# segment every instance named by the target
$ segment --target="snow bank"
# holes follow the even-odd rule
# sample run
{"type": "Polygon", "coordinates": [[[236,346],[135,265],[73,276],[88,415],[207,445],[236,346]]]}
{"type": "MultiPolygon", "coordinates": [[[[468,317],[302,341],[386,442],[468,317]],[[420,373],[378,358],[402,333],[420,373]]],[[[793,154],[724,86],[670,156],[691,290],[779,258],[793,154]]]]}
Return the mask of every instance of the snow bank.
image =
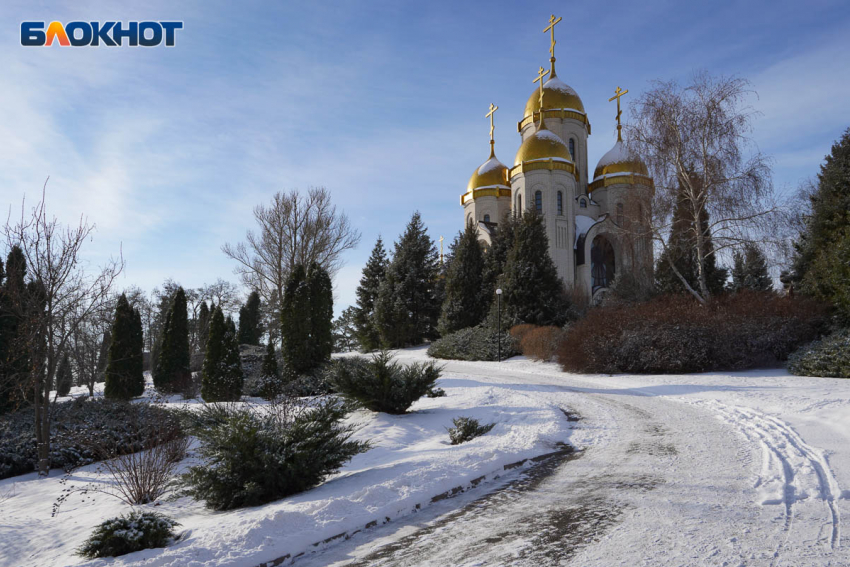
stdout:
{"type": "MultiPolygon", "coordinates": [[[[499,474],[510,464],[548,452],[569,439],[569,425],[558,405],[541,403],[540,396],[509,384],[501,385],[446,372],[438,385],[446,391],[447,397],[419,400],[407,415],[393,416],[360,410],[350,417],[360,427],[355,438],[373,440],[374,448],[354,458],[339,473],[311,491],[260,507],[214,513],[188,497],[162,503],[155,509],[180,521],[184,537],[168,548],[143,551],[107,561],[86,562],[92,565],[204,566],[253,565],[313,549],[313,544],[409,514],[428,504],[436,496],[499,474]],[[453,418],[463,415],[496,425],[489,434],[458,446],[450,446],[446,430],[453,418]]],[[[4,519],[0,565],[73,565],[85,562],[72,554],[97,523],[131,509],[106,495],[86,501],[74,497],[64,504],[58,517],[50,518],[52,504],[61,493],[60,472],[40,481],[35,474],[0,481],[0,495],[14,488],[14,495],[0,505],[4,519]]],[[[71,480],[81,484],[96,477],[95,465],[76,470],[71,480]]]]}

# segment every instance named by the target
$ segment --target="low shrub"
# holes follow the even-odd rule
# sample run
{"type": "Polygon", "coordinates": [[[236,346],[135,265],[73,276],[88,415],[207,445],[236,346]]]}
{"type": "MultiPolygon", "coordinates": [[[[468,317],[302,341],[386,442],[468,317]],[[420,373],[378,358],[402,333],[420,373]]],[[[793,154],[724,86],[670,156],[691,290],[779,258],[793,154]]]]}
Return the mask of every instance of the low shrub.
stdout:
{"type": "Polygon", "coordinates": [[[373,411],[394,414],[403,414],[417,400],[433,391],[441,371],[433,362],[402,365],[394,361],[389,352],[383,351],[372,356],[371,360],[360,357],[347,357],[336,360],[331,366],[328,377],[335,390],[345,397],[356,402],[373,411]]]}
{"type": "Polygon", "coordinates": [[[194,416],[191,430],[200,442],[199,454],[204,462],[189,469],[182,479],[186,493],[205,502],[207,507],[218,511],[264,504],[314,487],[356,455],[368,449],[369,443],[350,441],[354,426],[341,424],[347,410],[340,400],[328,398],[311,405],[302,404],[292,400],[262,408],[222,404],[207,406],[194,416]]]}
{"type": "Polygon", "coordinates": [[[795,375],[845,378],[850,378],[850,329],[844,329],[831,334],[821,340],[813,342],[798,349],[789,359],[788,370],[795,375]]]}
{"type": "Polygon", "coordinates": [[[565,335],[565,331],[559,327],[551,326],[536,327],[524,333],[520,342],[520,349],[524,355],[537,360],[548,361],[554,357],[558,346],[565,335]]]}
{"type": "Polygon", "coordinates": [[[533,324],[520,324],[512,327],[509,332],[512,338],[519,344],[527,333],[539,327],[533,324]]]}
{"type": "Polygon", "coordinates": [[[453,423],[454,427],[448,429],[450,439],[452,445],[457,445],[465,442],[477,437],[484,435],[494,428],[494,424],[480,425],[479,421],[473,418],[465,417],[453,418],[453,423]]]}
{"type": "Polygon", "coordinates": [[[91,535],[77,551],[78,555],[89,559],[118,556],[145,549],[165,547],[174,538],[174,528],[180,524],[168,517],[158,513],[133,511],[129,514],[107,520],[97,526],[91,535]]]}
{"type": "Polygon", "coordinates": [[[499,339],[501,342],[501,354],[502,360],[519,354],[516,341],[509,332],[503,331],[500,336],[495,329],[485,325],[467,328],[445,336],[432,343],[426,353],[434,358],[476,361],[491,361],[498,360],[499,346],[499,339]]]}
{"type": "MultiPolygon", "coordinates": [[[[51,405],[51,437],[50,466],[67,470],[101,460],[104,455],[119,455],[137,452],[150,445],[153,435],[161,435],[163,426],[179,432],[180,422],[174,413],[155,404],[143,403],[131,403],[100,398],[78,398],[71,401],[51,405]]],[[[38,461],[33,411],[31,407],[0,417],[0,479],[35,471],[38,461]]]]}
{"type": "Polygon", "coordinates": [[[802,298],[784,298],[768,292],[742,292],[714,298],[704,307],[688,296],[664,296],[639,304],[619,304],[591,309],[586,318],[571,326],[557,349],[557,359],[565,371],[578,372],[684,373],[717,370],[735,370],[775,364],[786,359],[796,348],[818,337],[826,321],[826,311],[822,305],[802,298]]]}

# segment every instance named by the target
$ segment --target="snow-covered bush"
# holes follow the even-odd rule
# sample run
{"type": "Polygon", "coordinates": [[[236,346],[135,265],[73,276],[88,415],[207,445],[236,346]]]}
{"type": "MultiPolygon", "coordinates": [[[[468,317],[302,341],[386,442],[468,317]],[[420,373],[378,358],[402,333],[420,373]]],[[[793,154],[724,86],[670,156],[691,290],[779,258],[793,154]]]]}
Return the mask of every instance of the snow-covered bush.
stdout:
{"type": "Polygon", "coordinates": [[[450,439],[452,445],[457,445],[486,434],[493,428],[495,424],[491,424],[481,425],[477,419],[466,417],[453,418],[453,423],[454,427],[448,429],[450,439]]]}
{"type": "Polygon", "coordinates": [[[499,349],[499,336],[501,340],[501,355],[503,359],[519,354],[516,341],[506,330],[500,334],[494,329],[485,325],[480,325],[475,327],[470,327],[445,336],[432,343],[427,351],[429,356],[444,359],[471,360],[480,360],[489,361],[498,359],[499,349]]]}
{"type": "Polygon", "coordinates": [[[145,549],[164,547],[169,543],[174,536],[174,528],[180,524],[168,517],[158,513],[133,511],[128,515],[124,515],[105,521],[99,525],[77,551],[79,555],[90,559],[104,557],[118,556],[145,549]]]}
{"type": "Polygon", "coordinates": [[[223,510],[264,504],[314,487],[357,454],[368,449],[368,443],[351,441],[353,426],[341,424],[346,412],[344,404],[337,399],[328,398],[309,406],[291,399],[263,408],[222,404],[208,405],[195,416],[191,430],[200,442],[199,454],[204,463],[191,468],[182,478],[188,495],[204,501],[209,508],[223,510]]]}
{"type": "Polygon", "coordinates": [[[789,359],[788,367],[790,372],[797,375],[828,377],[850,378],[850,329],[845,329],[836,332],[818,341],[813,342],[797,350],[789,359]]]}
{"type": "Polygon", "coordinates": [[[533,328],[527,330],[523,330],[519,343],[522,354],[533,359],[544,361],[550,361],[555,354],[557,348],[565,334],[564,330],[558,327],[552,326],[532,326],[533,328]]]}
{"type": "Polygon", "coordinates": [[[571,326],[558,348],[557,358],[565,371],[573,372],[636,373],[669,373],[743,369],[776,364],[787,359],[795,349],[817,337],[826,321],[824,307],[803,298],[787,298],[764,292],[741,292],[717,297],[704,306],[687,296],[663,296],[645,303],[612,305],[591,309],[586,318],[571,326]]]}
{"type": "MultiPolygon", "coordinates": [[[[119,455],[138,451],[150,443],[149,437],[155,432],[151,425],[162,426],[179,431],[180,422],[174,413],[155,404],[126,402],[103,399],[79,398],[73,401],[58,403],[51,406],[51,439],[50,466],[67,470],[100,460],[104,454],[119,455]]],[[[0,479],[34,471],[37,463],[37,455],[33,408],[28,408],[0,417],[0,479]]]]}
{"type": "Polygon", "coordinates": [[[372,411],[394,414],[403,414],[415,401],[433,391],[441,370],[432,362],[426,364],[418,363],[405,366],[393,361],[389,352],[383,351],[372,356],[371,361],[359,356],[335,360],[329,371],[329,380],[335,390],[345,397],[361,404],[372,411]]]}

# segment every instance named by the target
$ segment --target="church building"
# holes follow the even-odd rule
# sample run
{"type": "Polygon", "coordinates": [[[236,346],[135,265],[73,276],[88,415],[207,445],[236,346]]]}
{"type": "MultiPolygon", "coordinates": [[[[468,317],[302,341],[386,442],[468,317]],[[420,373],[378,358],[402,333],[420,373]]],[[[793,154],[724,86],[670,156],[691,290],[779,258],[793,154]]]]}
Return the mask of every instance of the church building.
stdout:
{"type": "Polygon", "coordinates": [[[460,201],[464,209],[465,222],[478,228],[480,239],[489,244],[505,215],[534,211],[543,216],[549,240],[549,251],[559,274],[568,289],[581,289],[589,299],[597,300],[607,291],[617,273],[630,272],[640,281],[651,278],[653,262],[652,244],[640,229],[649,213],[649,203],[654,187],[646,166],[639,158],[630,155],[621,137],[620,97],[627,92],[618,87],[610,101],[617,100],[617,141],[598,163],[591,176],[588,166],[587,139],[591,132],[591,126],[579,94],[556,75],[554,27],[562,19],[552,16],[544,32],[551,33],[550,70],[541,68],[534,82],[539,85],[529,98],[517,127],[522,140],[511,167],[507,166],[495,157],[493,113],[499,108],[490,104],[490,155],[488,160],[475,170],[460,201]]]}

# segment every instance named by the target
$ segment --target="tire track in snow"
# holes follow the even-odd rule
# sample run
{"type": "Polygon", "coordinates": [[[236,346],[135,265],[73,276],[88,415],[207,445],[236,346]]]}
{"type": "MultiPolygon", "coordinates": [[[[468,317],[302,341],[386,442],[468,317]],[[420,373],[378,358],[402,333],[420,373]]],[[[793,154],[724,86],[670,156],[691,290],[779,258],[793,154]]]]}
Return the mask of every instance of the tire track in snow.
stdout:
{"type": "Polygon", "coordinates": [[[842,492],[822,451],[807,444],[791,426],[777,418],[752,409],[738,406],[726,406],[716,401],[695,403],[710,408],[722,419],[738,428],[748,439],[760,445],[764,456],[762,470],[754,488],[766,490],[781,477],[781,498],[764,500],[762,504],[785,504],[785,540],[776,550],[773,564],[777,564],[781,552],[786,546],[793,530],[794,504],[808,497],[802,484],[807,482],[817,487],[817,495],[825,504],[828,510],[828,520],[831,525],[829,544],[833,550],[841,546],[841,514],[835,502],[842,492]]]}

